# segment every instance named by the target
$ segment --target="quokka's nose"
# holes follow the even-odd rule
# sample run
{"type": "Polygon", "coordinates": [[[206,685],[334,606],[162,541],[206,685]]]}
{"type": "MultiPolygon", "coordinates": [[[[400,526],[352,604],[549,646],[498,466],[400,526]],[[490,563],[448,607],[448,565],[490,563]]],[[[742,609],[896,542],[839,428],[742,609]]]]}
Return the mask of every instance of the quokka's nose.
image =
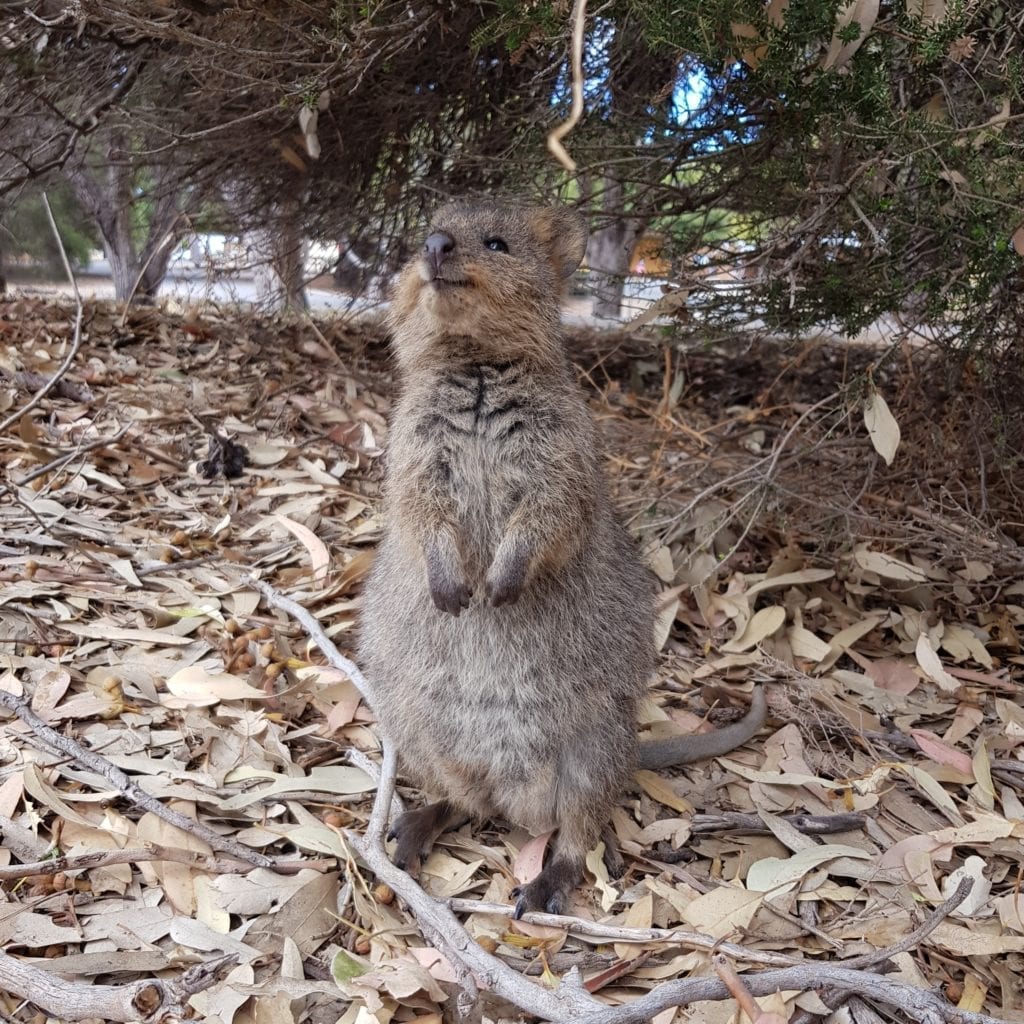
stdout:
{"type": "Polygon", "coordinates": [[[424,245],[424,254],[436,276],[445,261],[455,249],[455,241],[448,233],[438,231],[430,234],[426,239],[424,245]]]}

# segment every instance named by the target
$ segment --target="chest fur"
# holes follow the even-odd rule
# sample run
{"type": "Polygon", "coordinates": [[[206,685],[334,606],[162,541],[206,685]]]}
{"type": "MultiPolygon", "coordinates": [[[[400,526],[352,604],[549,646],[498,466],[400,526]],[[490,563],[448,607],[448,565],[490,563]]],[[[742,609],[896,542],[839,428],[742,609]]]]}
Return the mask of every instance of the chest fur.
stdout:
{"type": "Polygon", "coordinates": [[[561,429],[561,416],[556,410],[553,394],[541,385],[518,362],[467,364],[450,368],[417,385],[415,393],[405,405],[403,431],[411,453],[421,472],[427,472],[436,485],[451,496],[459,510],[461,525],[474,536],[481,537],[501,528],[528,488],[541,484],[545,468],[544,448],[548,440],[561,429]]]}

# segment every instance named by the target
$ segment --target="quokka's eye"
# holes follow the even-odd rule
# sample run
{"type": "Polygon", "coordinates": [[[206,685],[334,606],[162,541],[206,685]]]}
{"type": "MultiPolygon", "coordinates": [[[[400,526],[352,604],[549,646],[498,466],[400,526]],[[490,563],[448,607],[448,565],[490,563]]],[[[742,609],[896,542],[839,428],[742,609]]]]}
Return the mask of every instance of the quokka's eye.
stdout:
{"type": "Polygon", "coordinates": [[[508,246],[502,238],[498,237],[492,237],[484,239],[484,244],[486,248],[492,251],[508,253],[508,246]]]}

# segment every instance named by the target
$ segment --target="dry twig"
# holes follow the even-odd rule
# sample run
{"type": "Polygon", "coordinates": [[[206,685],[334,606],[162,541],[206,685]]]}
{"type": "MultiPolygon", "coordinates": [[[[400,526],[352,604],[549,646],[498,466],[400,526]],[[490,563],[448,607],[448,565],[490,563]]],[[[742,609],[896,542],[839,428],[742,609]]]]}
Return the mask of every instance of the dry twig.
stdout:
{"type": "Polygon", "coordinates": [[[269,605],[281,609],[299,622],[333,667],[346,674],[365,700],[372,703],[369,684],[357,666],[349,659],[344,656],[327,636],[315,618],[304,608],[296,602],[284,596],[265,583],[253,577],[249,577],[248,582],[259,590],[269,605]]]}
{"type": "MultiPolygon", "coordinates": [[[[73,856],[62,856],[14,865],[0,866],[0,881],[18,879],[39,875],[52,875],[58,872],[71,872],[115,865],[162,861],[180,863],[216,875],[247,873],[254,869],[251,863],[212,857],[198,852],[148,842],[145,848],[104,851],[73,856]]],[[[288,862],[276,862],[272,868],[279,874],[293,874],[306,869],[326,871],[333,867],[334,860],[295,860],[288,862]]]]}
{"type": "Polygon", "coordinates": [[[50,727],[21,700],[13,694],[0,689],[0,703],[19,717],[30,728],[37,739],[54,754],[69,758],[78,764],[99,774],[124,796],[138,806],[188,833],[195,835],[213,848],[254,866],[270,868],[274,866],[274,860],[222,835],[202,823],[169,808],[146,792],[120,769],[101,756],[83,747],[74,740],[59,733],[50,727]]]}
{"type": "Polygon", "coordinates": [[[43,387],[39,389],[27,403],[0,422],[0,433],[4,432],[13,424],[37,406],[65,375],[77,355],[82,343],[82,330],[83,308],[82,299],[46,195],[42,193],[42,201],[59,250],[63,265],[74,293],[76,308],[72,344],[61,365],[43,387]]]}
{"type": "Polygon", "coordinates": [[[237,955],[230,954],[191,968],[179,979],[171,981],[152,978],[120,985],[99,985],[68,981],[47,971],[0,951],[0,989],[32,1002],[51,1017],[72,1021],[96,1019],[112,1022],[144,1021],[153,1022],[186,1017],[188,997],[208,988],[217,981],[220,974],[237,963],[237,955]]]}
{"type": "MultiPolygon", "coordinates": [[[[719,812],[694,815],[691,821],[692,834],[719,834],[730,831],[748,834],[770,834],[769,830],[760,815],[735,812],[719,812]]],[[[781,816],[785,823],[804,835],[829,835],[863,828],[866,817],[861,813],[850,812],[830,815],[819,815],[796,813],[781,816]]]]}
{"type": "Polygon", "coordinates": [[[565,149],[561,141],[576,125],[582,117],[584,101],[582,58],[586,10],[586,0],[576,0],[574,7],[571,57],[572,77],[572,96],[570,116],[547,135],[547,148],[570,174],[575,174],[577,167],[576,163],[565,149]]]}
{"type": "MultiPolygon", "coordinates": [[[[801,963],[800,959],[784,954],[744,947],[736,943],[725,942],[708,935],[683,929],[637,928],[612,925],[570,916],[528,911],[522,918],[525,923],[561,928],[572,934],[586,936],[606,942],[627,942],[673,945],[700,950],[718,951],[740,961],[767,966],[785,967],[801,963]]],[[[445,902],[454,912],[511,916],[512,908],[506,905],[463,898],[450,898],[445,902]]]]}
{"type": "MultiPolygon", "coordinates": [[[[983,1014],[961,1010],[933,991],[925,990],[882,976],[829,964],[808,964],[741,976],[751,995],[762,996],[782,991],[813,991],[830,988],[859,994],[874,1002],[880,1002],[900,1010],[911,1020],[924,1024],[1009,1024],[1009,1022],[983,1014]]],[[[718,978],[691,978],[666,982],[631,1003],[578,1018],[580,1024],[642,1024],[663,1010],[700,1001],[719,1001],[730,997],[729,988],[718,978]]]]}
{"type": "Polygon", "coordinates": [[[89,452],[111,446],[121,440],[135,422],[130,422],[111,437],[99,439],[84,446],[77,447],[72,451],[57,458],[34,470],[16,482],[17,486],[21,487],[50,472],[61,469],[73,460],[89,452]]]}
{"type": "MultiPolygon", "coordinates": [[[[716,939],[712,936],[682,929],[634,928],[610,925],[569,916],[532,912],[522,916],[527,923],[563,928],[571,933],[593,937],[610,942],[661,943],[716,952],[737,960],[769,966],[786,967],[800,965],[803,961],[794,957],[746,947],[716,939]]],[[[900,953],[914,948],[966,899],[974,883],[966,877],[951,896],[931,913],[921,926],[892,946],[841,962],[845,969],[864,969],[881,963],[900,953]]],[[[504,905],[460,898],[450,898],[446,903],[453,911],[510,916],[511,908],[504,905]]]]}

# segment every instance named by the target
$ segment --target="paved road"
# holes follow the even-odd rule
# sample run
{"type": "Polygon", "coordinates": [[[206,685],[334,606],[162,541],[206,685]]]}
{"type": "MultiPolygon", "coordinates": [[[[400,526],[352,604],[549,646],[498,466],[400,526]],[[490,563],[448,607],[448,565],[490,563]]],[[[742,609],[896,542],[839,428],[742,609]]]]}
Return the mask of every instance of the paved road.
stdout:
{"type": "MultiPolygon", "coordinates": [[[[259,301],[258,289],[251,275],[247,274],[209,276],[202,271],[176,270],[167,275],[158,293],[158,298],[187,305],[209,302],[229,306],[255,306],[259,301]]],[[[362,314],[386,308],[386,303],[378,299],[356,298],[337,290],[307,287],[306,294],[311,312],[362,314]]],[[[91,264],[76,276],[80,292],[83,297],[114,300],[114,290],[105,261],[91,264]]],[[[591,299],[574,295],[566,302],[565,321],[580,324],[618,326],[618,321],[597,321],[590,314],[591,299]]],[[[72,291],[65,281],[22,281],[15,277],[9,281],[12,290],[22,290],[29,293],[42,291],[70,295],[72,291]]]]}
{"type": "MultiPolygon", "coordinates": [[[[158,294],[159,298],[187,305],[211,301],[223,305],[255,306],[258,301],[258,291],[251,274],[222,275],[212,279],[205,271],[174,267],[165,279],[158,294]]],[[[627,284],[622,317],[619,321],[593,317],[591,310],[592,298],[573,294],[568,298],[563,309],[562,321],[575,326],[612,329],[633,318],[661,296],[661,281],[651,278],[629,278],[627,284]]],[[[341,291],[319,288],[306,288],[310,312],[360,315],[385,309],[386,303],[361,297],[354,298],[341,291]]],[[[87,297],[114,299],[114,291],[105,260],[90,264],[78,278],[80,292],[87,297]]],[[[885,344],[901,331],[893,317],[882,317],[855,337],[846,339],[852,343],[885,344]]],[[[71,295],[67,282],[19,282],[16,278],[9,282],[13,290],[23,289],[28,293],[41,291],[71,295]]],[[[818,330],[806,332],[809,337],[840,339],[830,326],[822,325],[818,330]]],[[[918,340],[926,341],[931,335],[923,332],[918,340]]],[[[755,328],[759,325],[752,321],[747,328],[755,328]]]]}
{"type": "MultiPolygon", "coordinates": [[[[251,274],[219,275],[212,277],[202,270],[175,269],[168,273],[158,293],[159,298],[173,299],[184,304],[207,302],[229,305],[255,305],[259,300],[258,289],[251,274]]],[[[364,299],[355,299],[337,290],[306,288],[311,311],[365,311],[377,305],[364,299]]],[[[84,296],[114,299],[114,291],[106,261],[96,261],[88,265],[78,277],[79,288],[84,296]]]]}

